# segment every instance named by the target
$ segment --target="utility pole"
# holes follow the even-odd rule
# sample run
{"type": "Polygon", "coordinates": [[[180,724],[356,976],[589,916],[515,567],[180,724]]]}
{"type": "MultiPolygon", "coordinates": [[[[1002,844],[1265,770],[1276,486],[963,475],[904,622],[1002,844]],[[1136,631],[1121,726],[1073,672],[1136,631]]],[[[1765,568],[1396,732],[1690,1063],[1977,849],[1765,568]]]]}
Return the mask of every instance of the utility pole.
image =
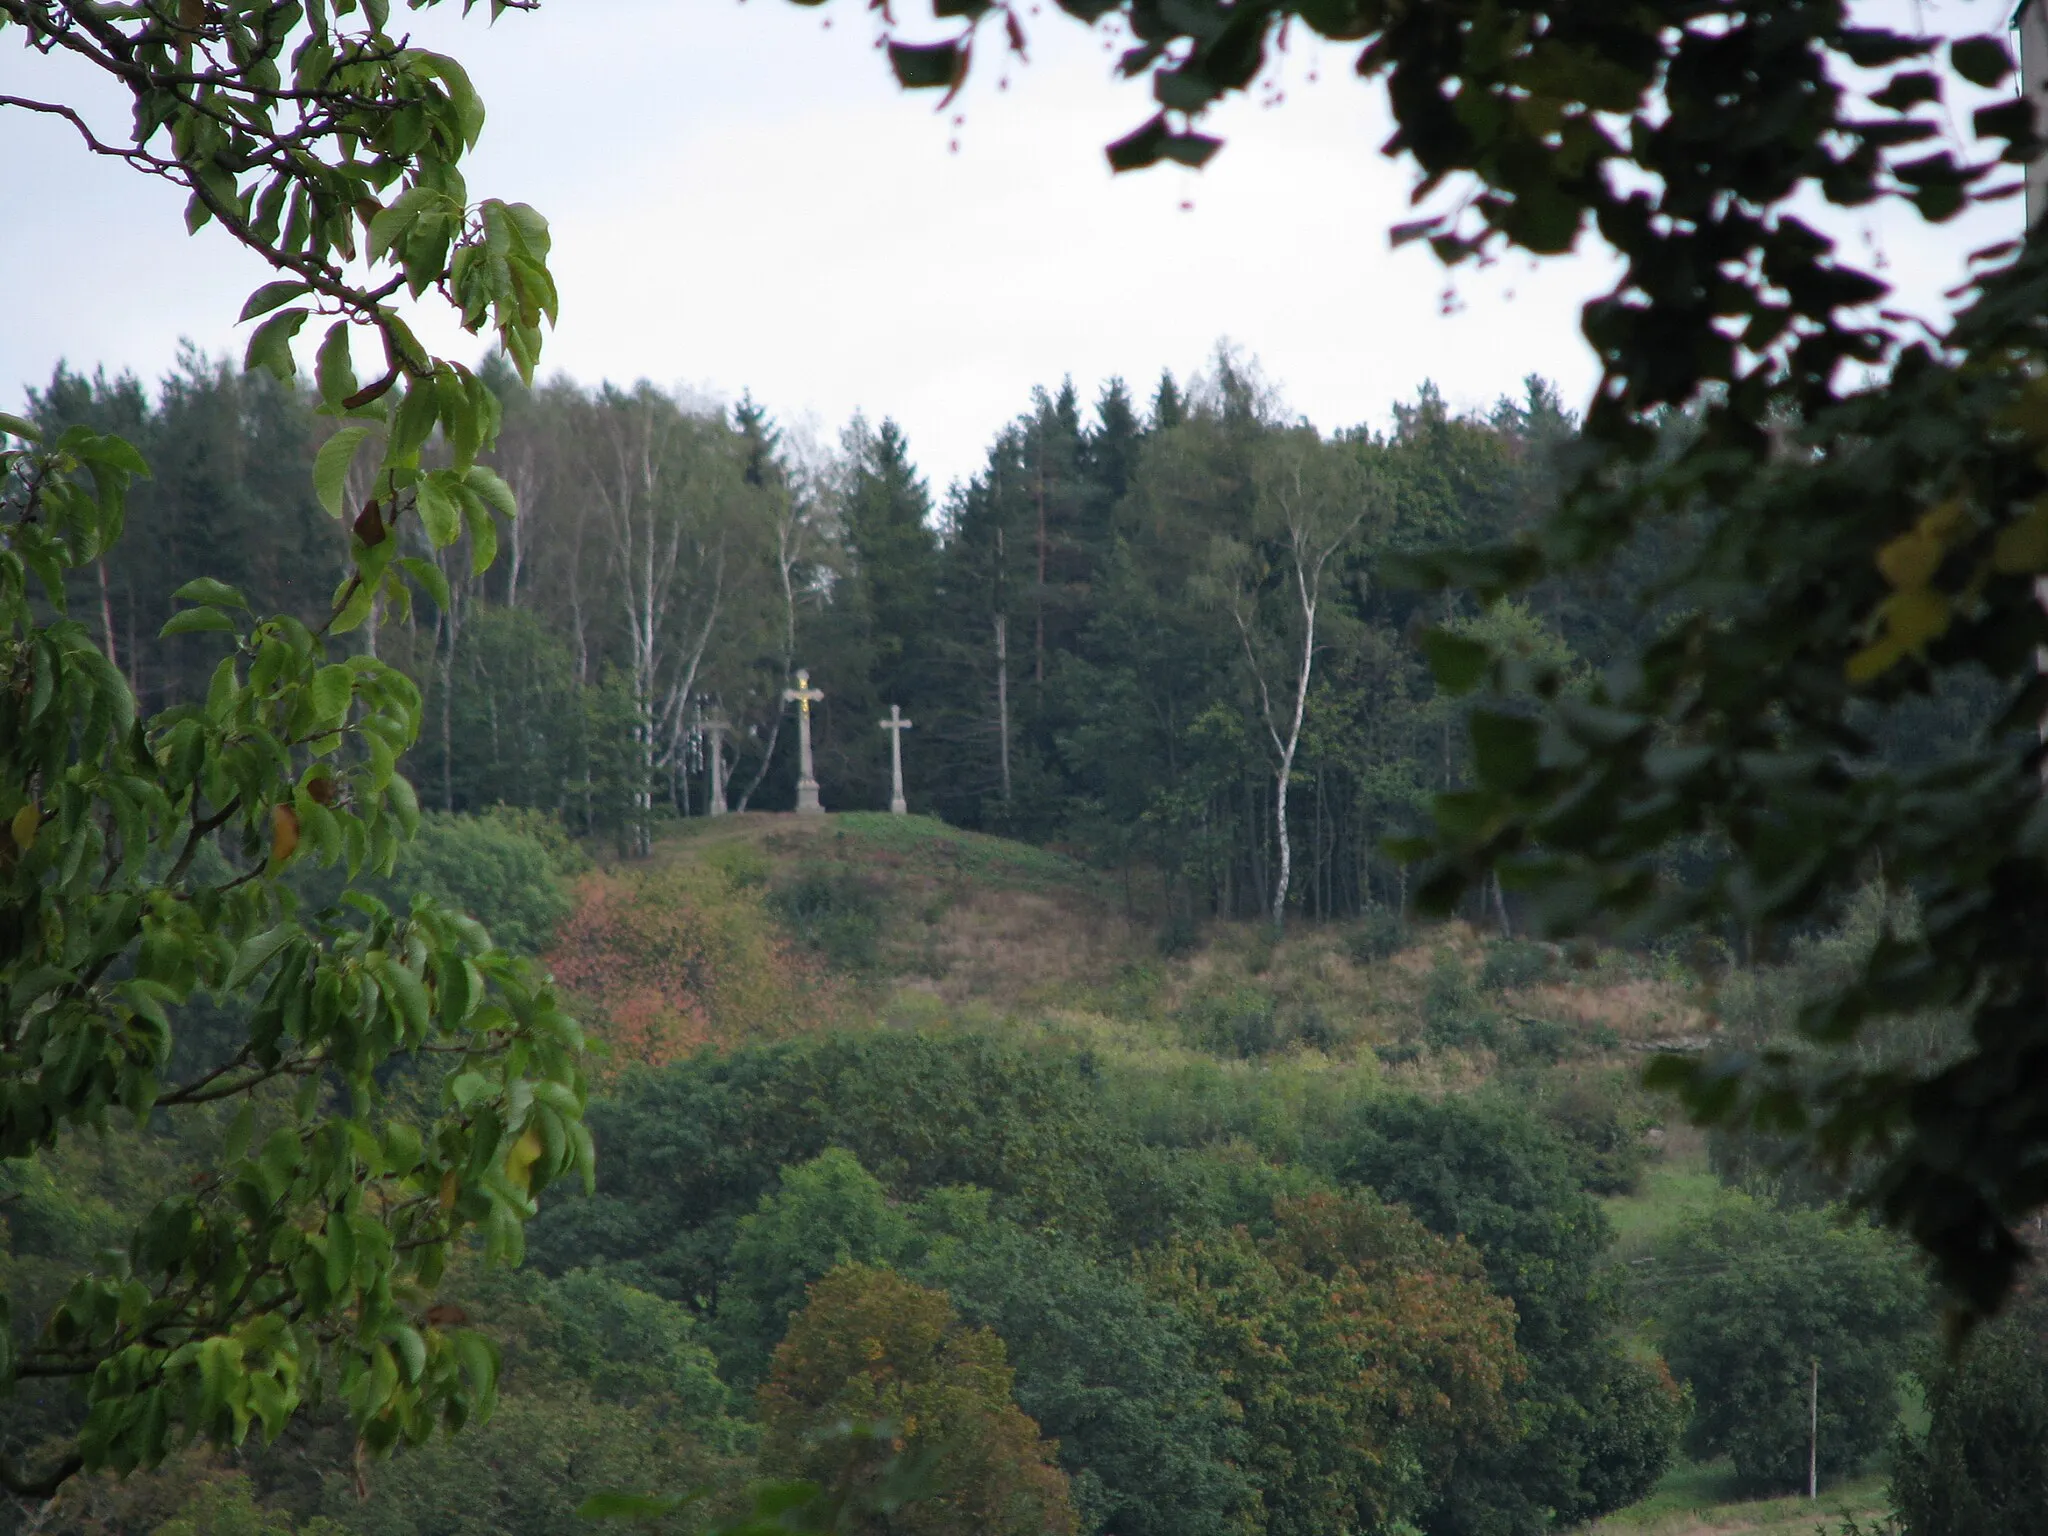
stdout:
{"type": "Polygon", "coordinates": [[[1817,1413],[1818,1359],[1816,1355],[1811,1358],[1810,1397],[1809,1483],[1808,1496],[1810,1501],[1817,1498],[1817,1413]]]}

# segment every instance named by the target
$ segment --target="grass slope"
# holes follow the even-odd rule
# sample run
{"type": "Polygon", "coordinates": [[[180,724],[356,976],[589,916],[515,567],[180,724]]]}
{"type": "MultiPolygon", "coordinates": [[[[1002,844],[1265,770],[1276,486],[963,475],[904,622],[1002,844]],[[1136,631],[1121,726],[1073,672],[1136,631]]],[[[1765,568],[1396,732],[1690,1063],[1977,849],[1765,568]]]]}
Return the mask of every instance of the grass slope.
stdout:
{"type": "MultiPolygon", "coordinates": [[[[1133,1114],[1144,1115],[1148,1093],[1173,1095],[1183,1117],[1188,1093],[1216,1094],[1219,1122],[1233,1125],[1265,1099],[1334,1103],[1388,1083],[1428,1093],[1471,1089],[1499,1072],[1538,1072],[1551,1084],[1622,1093],[1650,1050],[1698,1044],[1706,1027],[1685,977],[1613,955],[1584,970],[1549,962],[1531,975],[1489,962],[1499,951],[1461,924],[1417,932],[1391,954],[1370,925],[1298,925],[1277,941],[1262,923],[1212,923],[1170,957],[1118,882],[1061,853],[908,816],[848,812],[813,818],[755,813],[686,822],[664,833],[650,861],[600,870],[587,887],[607,901],[608,924],[584,922],[578,975],[635,980],[634,1005],[644,1017],[665,988],[671,1051],[870,1021],[927,1029],[999,1027],[1088,1048],[1126,1077],[1133,1114]],[[1429,1019],[1444,1012],[1446,989],[1491,1030],[1449,1037],[1429,1019]],[[742,974],[768,965],[777,986],[745,986],[742,974]]],[[[1588,1529],[1606,1536],[1792,1536],[1883,1513],[1881,1478],[1827,1490],[1820,1500],[1736,1501],[1726,1467],[1679,1465],[1651,1498],[1588,1529]]],[[[1662,1147],[1633,1192],[1606,1201],[1624,1267],[1718,1191],[1697,1132],[1669,1123],[1654,1133],[1662,1147]]],[[[613,1032],[625,1054],[653,1060],[629,1030],[613,1032]]],[[[591,997],[593,1024],[607,1034],[603,997],[591,997]]]]}

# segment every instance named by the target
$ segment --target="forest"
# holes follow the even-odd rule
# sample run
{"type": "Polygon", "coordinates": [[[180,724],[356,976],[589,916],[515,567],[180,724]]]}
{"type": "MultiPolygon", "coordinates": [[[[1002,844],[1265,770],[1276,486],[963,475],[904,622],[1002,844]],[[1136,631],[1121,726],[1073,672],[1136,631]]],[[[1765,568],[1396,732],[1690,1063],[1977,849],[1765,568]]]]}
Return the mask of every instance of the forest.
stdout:
{"type": "MultiPolygon", "coordinates": [[[[1176,914],[1345,916],[1402,904],[1401,871],[1377,851],[1386,836],[1414,830],[1429,795],[1459,780],[1462,733],[1407,634],[1425,617],[1471,626],[1568,669],[1596,665],[1634,619],[1625,606],[1552,593],[1485,613],[1445,613],[1384,578],[1390,558],[1505,534],[1541,510],[1552,454],[1573,430],[1553,388],[1537,379],[1481,417],[1453,414],[1426,384],[1383,434],[1355,428],[1326,438],[1286,414],[1253,363],[1220,349],[1208,371],[1183,383],[1163,374],[1143,400],[1112,379],[1086,404],[1071,381],[1035,392],[970,481],[935,495],[894,423],[854,420],[833,443],[790,441],[750,398],[728,412],[638,387],[521,386],[507,371],[490,379],[506,403],[493,463],[524,509],[499,536],[488,523],[441,550],[408,526],[411,609],[372,617],[359,644],[400,664],[426,693],[427,730],[408,760],[424,804],[452,812],[506,805],[554,812],[572,830],[644,852],[657,820],[704,813],[711,720],[722,720],[732,809],[786,809],[794,802],[795,732],[782,695],[801,666],[820,690],[815,751],[828,810],[888,806],[888,739],[876,724],[893,703],[915,722],[903,756],[909,801],[954,825],[1087,848],[1090,860],[1155,871],[1171,885],[1176,914]]],[[[78,582],[77,612],[93,615],[144,706],[202,691],[212,656],[202,639],[155,640],[189,571],[215,571],[259,607],[313,616],[330,596],[307,552],[327,548],[339,580],[347,529],[320,511],[307,474],[330,427],[290,392],[192,356],[153,401],[134,380],[60,374],[35,396],[37,419],[134,433],[157,470],[136,492],[135,532],[78,582]]]]}
{"type": "MultiPolygon", "coordinates": [[[[1638,1083],[1645,1053],[1716,1043],[1796,1051],[1799,1004],[1913,914],[1877,889],[1764,965],[1730,932],[1649,948],[1536,944],[1497,882],[1444,923],[1416,915],[1395,839],[1472,773],[1465,701],[1437,691],[1418,633],[1424,622],[1481,638],[1573,689],[1660,621],[1651,546],[1609,587],[1552,582],[1484,609],[1421,594],[1399,579],[1403,556],[1482,543],[1542,515],[1578,426],[1541,379],[1485,412],[1455,412],[1426,384],[1382,432],[1293,421],[1252,361],[1222,348],[1197,377],[1034,390],[972,479],[935,495],[895,423],[854,421],[830,444],[792,438],[763,406],[498,375],[503,424],[489,461],[522,510],[436,548],[417,520],[397,533],[410,600],[382,605],[350,640],[418,685],[425,728],[403,763],[427,816],[394,872],[349,899],[460,910],[551,971],[590,1038],[595,1187],[547,1193],[510,1266],[461,1250],[422,1325],[473,1328],[502,1361],[495,1403],[461,1434],[371,1456],[330,1391],[286,1430],[8,1506],[14,1530],[218,1536],[590,1531],[586,1502],[679,1531],[736,1520],[780,1478],[847,1490],[843,1529],[921,1533],[1517,1536],[1584,1527],[1654,1531],[1700,1487],[1770,1531],[1889,1521],[1919,1536],[2023,1525],[2048,1494],[2034,1447],[2048,1437],[2032,1299],[1950,1361],[1933,1330],[1928,1276],[1903,1244],[1842,1210],[1857,1173],[1796,1164],[1766,1135],[1695,1131],[1638,1083]],[[793,818],[797,726],[783,695],[801,667],[824,696],[812,715],[827,818],[793,818]],[[914,721],[903,755],[911,817],[889,817],[888,707],[914,721]],[[730,816],[710,816],[710,752],[722,742],[730,816]]],[[[207,696],[224,643],[206,631],[158,638],[197,571],[314,623],[349,560],[337,507],[365,502],[310,395],[190,352],[162,384],[61,370],[32,400],[38,425],[121,431],[146,458],[124,537],[67,595],[148,711],[207,696]]],[[[153,1195],[255,1134],[225,1114],[117,1130],[6,1168],[4,1272],[18,1330],[56,1306],[59,1280],[139,1219],[153,1195]]],[[[250,1026],[231,998],[198,996],[177,1011],[175,1076],[230,1060],[250,1026]]],[[[16,1457],[81,1423],[56,1387],[9,1403],[3,1438],[16,1457]]],[[[1958,692],[1885,724],[1885,751],[1974,727],[1988,701],[1958,692]]],[[[1924,1014],[1861,1046],[1874,1063],[1952,1056],[1956,1021],[1924,1014]]],[[[288,875],[308,909],[338,913],[339,874],[308,865],[288,875]]],[[[395,1067],[399,1100],[428,1080],[395,1067]]]]}

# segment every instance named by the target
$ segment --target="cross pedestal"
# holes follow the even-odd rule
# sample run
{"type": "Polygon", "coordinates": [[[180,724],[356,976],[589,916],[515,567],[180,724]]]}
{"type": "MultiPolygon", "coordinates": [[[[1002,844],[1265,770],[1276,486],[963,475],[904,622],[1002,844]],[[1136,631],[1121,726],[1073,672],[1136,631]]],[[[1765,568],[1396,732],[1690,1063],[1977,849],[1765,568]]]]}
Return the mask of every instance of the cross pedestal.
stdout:
{"type": "Polygon", "coordinates": [[[815,779],[810,724],[810,704],[824,698],[822,690],[811,689],[807,669],[799,669],[796,674],[797,688],[784,690],[782,696],[785,701],[799,703],[800,776],[797,787],[796,813],[802,815],[823,815],[819,797],[819,787],[815,779]]]}
{"type": "Polygon", "coordinates": [[[890,719],[879,722],[879,728],[891,732],[892,780],[891,813],[897,815],[908,814],[904,792],[901,747],[903,731],[913,727],[913,722],[901,717],[900,706],[892,704],[890,719]]]}
{"type": "Polygon", "coordinates": [[[710,739],[709,766],[709,794],[708,815],[716,817],[729,813],[726,798],[725,767],[723,760],[723,741],[731,726],[722,713],[712,713],[703,718],[702,727],[710,739]]]}

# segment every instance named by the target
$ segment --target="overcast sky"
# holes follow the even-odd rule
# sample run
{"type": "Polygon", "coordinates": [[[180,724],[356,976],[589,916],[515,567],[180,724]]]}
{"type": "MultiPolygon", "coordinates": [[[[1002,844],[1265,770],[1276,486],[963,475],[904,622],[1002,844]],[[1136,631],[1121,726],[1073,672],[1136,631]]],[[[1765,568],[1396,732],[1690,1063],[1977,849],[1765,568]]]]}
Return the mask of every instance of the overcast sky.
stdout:
{"type": "MultiPolygon", "coordinates": [[[[463,59],[491,113],[469,175],[470,194],[531,201],[551,219],[564,312],[543,364],[585,381],[650,379],[726,400],[748,388],[782,418],[828,436],[855,410],[898,419],[936,490],[974,470],[995,427],[1027,405],[1030,387],[1071,375],[1088,398],[1113,373],[1147,395],[1162,366],[1185,376],[1225,337],[1256,358],[1292,408],[1326,428],[1387,420],[1390,404],[1431,378],[1456,406],[1481,406],[1539,371],[1580,401],[1595,377],[1576,314],[1609,270],[1596,255],[1461,274],[1448,307],[1445,274],[1424,250],[1389,251],[1386,226],[1406,214],[1407,172],[1376,153],[1388,130],[1375,91],[1350,77],[1344,54],[1297,49],[1281,69],[1279,106],[1239,103],[1217,116],[1229,146],[1200,174],[1173,167],[1112,178],[1100,149],[1148,114],[1143,88],[1110,82],[1115,43],[1050,12],[1036,22],[1029,65],[982,69],[953,115],[895,90],[861,5],[803,9],[780,0],[551,0],[537,13],[462,20],[453,7],[411,19],[420,40],[463,59]]],[[[0,409],[11,408],[61,360],[160,377],[184,337],[211,351],[240,351],[240,300],[269,274],[215,228],[187,238],[176,192],[82,153],[64,124],[0,110],[0,409]]],[[[1877,240],[1906,302],[1926,311],[1963,270],[1963,253],[2013,232],[2016,203],[1931,232],[1907,220],[1835,226],[1846,238],[1877,240]]],[[[0,37],[0,91],[91,101],[111,137],[121,137],[123,103],[0,37]]],[[[1954,30],[1997,27],[2005,0],[1923,7],[1889,9],[1954,30]]],[[[423,328],[431,344],[462,358],[480,349],[447,326],[423,328]]]]}

